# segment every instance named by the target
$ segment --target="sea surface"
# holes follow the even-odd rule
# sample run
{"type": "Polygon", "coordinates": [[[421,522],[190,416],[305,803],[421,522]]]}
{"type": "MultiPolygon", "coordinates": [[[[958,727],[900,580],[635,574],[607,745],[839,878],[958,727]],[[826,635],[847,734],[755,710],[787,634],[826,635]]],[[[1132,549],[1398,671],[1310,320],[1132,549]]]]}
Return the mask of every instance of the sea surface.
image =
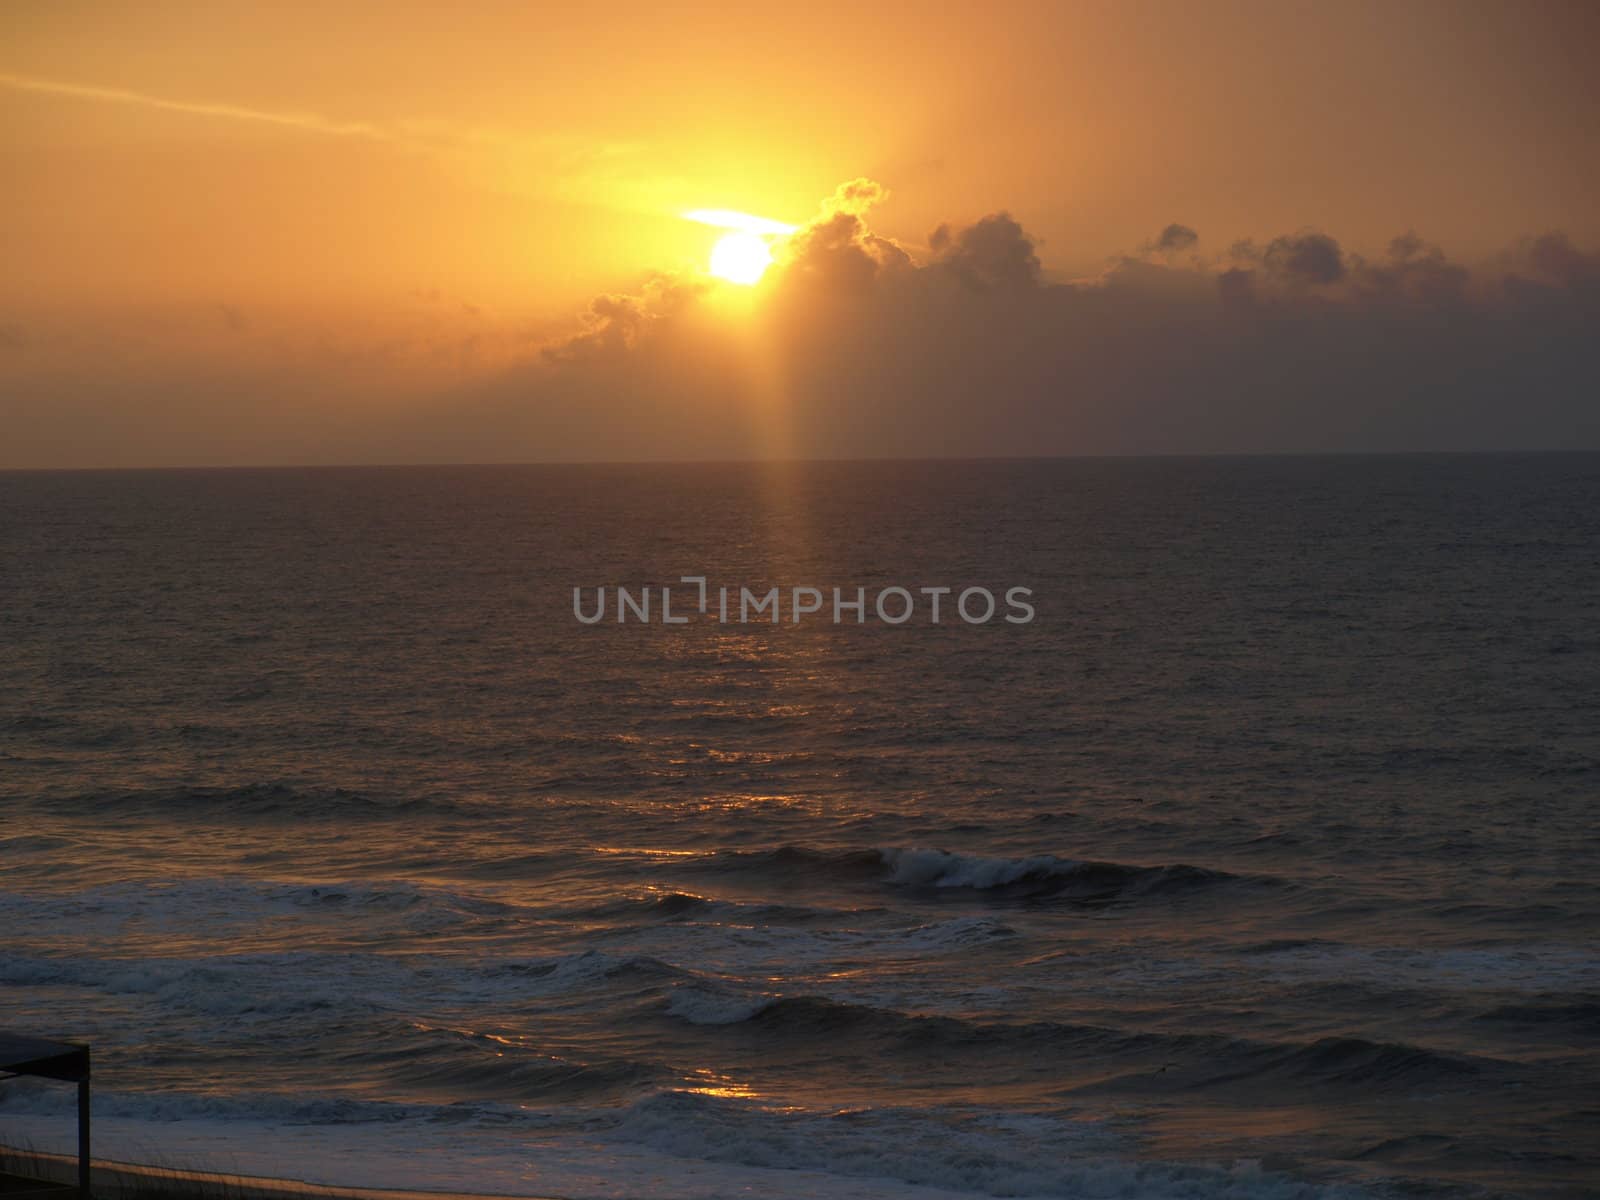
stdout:
{"type": "MultiPolygon", "coordinates": [[[[23,473],[0,474],[0,1027],[93,1042],[98,1145],[107,1156],[334,1183],[615,1200],[722,1198],[1583,1196],[1600,1194],[1600,455],[1549,455],[23,473]],[[725,622],[697,613],[685,575],[726,586],[867,589],[869,619],[725,622]],[[870,598],[892,587],[1030,588],[1033,621],[877,620],[870,598]],[[572,591],[672,586],[678,624],[575,620],[572,591]]],[[[0,1141],[71,1149],[71,1089],[21,1079],[0,1084],[0,1141]]]]}

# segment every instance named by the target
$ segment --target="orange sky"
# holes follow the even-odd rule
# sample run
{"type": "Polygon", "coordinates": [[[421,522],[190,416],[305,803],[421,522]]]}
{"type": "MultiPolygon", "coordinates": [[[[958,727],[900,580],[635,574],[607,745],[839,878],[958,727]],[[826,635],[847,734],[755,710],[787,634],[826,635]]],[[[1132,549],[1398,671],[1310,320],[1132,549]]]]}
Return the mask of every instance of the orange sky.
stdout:
{"type": "MultiPolygon", "coordinates": [[[[689,207],[726,207],[803,223],[840,181],[866,175],[889,187],[873,229],[920,253],[933,227],[1006,209],[1025,226],[1051,279],[1092,275],[1175,220],[1200,230],[1210,250],[1308,228],[1329,230],[1350,250],[1374,253],[1408,228],[1468,261],[1554,228],[1586,247],[1600,241],[1594,63],[1600,10],[1589,4],[1418,2],[1005,3],[927,5],[657,5],[221,4],[103,5],[15,0],[0,10],[1,327],[11,348],[32,347],[31,367],[0,366],[9,404],[56,369],[38,356],[51,344],[68,358],[94,352],[104,331],[205,309],[225,331],[275,321],[299,339],[402,339],[442,309],[488,323],[474,351],[514,359],[519,343],[559,329],[598,292],[633,290],[651,270],[695,270],[715,235],[674,215],[689,207]]],[[[212,328],[171,336],[164,352],[216,384],[275,360],[271,346],[235,362],[212,328]]],[[[0,453],[0,465],[102,460],[51,437],[26,453],[0,453]]],[[[122,339],[108,357],[157,355],[122,339]]]]}

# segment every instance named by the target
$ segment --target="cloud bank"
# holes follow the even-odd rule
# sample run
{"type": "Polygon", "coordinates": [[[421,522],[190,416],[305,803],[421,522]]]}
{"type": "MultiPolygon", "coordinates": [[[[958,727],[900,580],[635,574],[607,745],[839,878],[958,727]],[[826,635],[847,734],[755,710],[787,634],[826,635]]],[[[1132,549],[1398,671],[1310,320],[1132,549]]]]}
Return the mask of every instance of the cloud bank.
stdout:
{"type": "MultiPolygon", "coordinates": [[[[1026,228],[1005,211],[932,230],[923,249],[875,234],[868,217],[884,191],[869,180],[848,183],[789,243],[755,318],[768,392],[751,398],[781,412],[783,450],[801,456],[1288,452],[1600,447],[1600,256],[1578,250],[1559,232],[1531,238],[1470,269],[1409,231],[1375,258],[1349,252],[1329,233],[1307,229],[1207,253],[1201,233],[1175,221],[1091,280],[1050,280],[1026,228]]],[[[756,386],[698,316],[713,299],[704,288],[659,281],[639,297],[598,301],[588,331],[553,351],[549,378],[520,377],[529,405],[581,392],[586,404],[649,424],[648,395],[670,396],[649,439],[662,446],[696,390],[724,417],[756,386]]],[[[735,426],[701,431],[720,454],[760,453],[759,439],[741,441],[735,426]]],[[[561,420],[581,429],[583,414],[564,404],[561,420]]]]}
{"type": "MultiPolygon", "coordinates": [[[[173,461],[492,461],[1303,452],[1600,448],[1600,259],[1556,232],[1526,239],[1487,262],[1460,264],[1413,232],[1399,234],[1379,256],[1361,256],[1314,228],[1213,248],[1202,232],[1175,221],[1089,279],[1052,279],[1028,230],[1007,211],[938,226],[918,245],[880,235],[870,221],[886,193],[869,179],[845,183],[779,251],[779,262],[752,293],[700,277],[655,276],[632,294],[603,294],[565,331],[510,329],[457,304],[449,321],[372,337],[356,349],[326,331],[291,348],[248,314],[222,310],[203,369],[148,353],[120,379],[51,373],[48,340],[8,314],[0,344],[0,378],[12,376],[0,403],[23,440],[45,428],[57,457],[72,456],[71,438],[93,436],[95,404],[140,410],[103,425],[144,430],[153,462],[162,446],[184,449],[173,461]],[[371,398],[358,411],[338,399],[363,380],[371,398]],[[71,419],[40,425],[41,395],[71,419]],[[405,405],[380,402],[396,377],[404,380],[405,405]]],[[[90,362],[82,336],[71,351],[75,362],[90,362]]]]}

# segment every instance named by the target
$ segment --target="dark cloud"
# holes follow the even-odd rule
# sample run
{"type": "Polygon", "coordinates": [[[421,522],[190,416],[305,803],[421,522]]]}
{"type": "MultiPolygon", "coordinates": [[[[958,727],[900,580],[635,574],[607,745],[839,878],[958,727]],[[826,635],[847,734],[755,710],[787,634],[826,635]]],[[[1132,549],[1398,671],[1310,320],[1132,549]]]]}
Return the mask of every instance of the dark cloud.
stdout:
{"type": "Polygon", "coordinates": [[[1040,281],[1041,266],[1032,241],[1018,222],[1007,213],[1001,212],[983,218],[972,225],[953,233],[948,225],[938,226],[929,237],[929,246],[936,253],[935,265],[949,273],[970,289],[980,291],[1003,289],[1032,288],[1040,281]]]}
{"type": "Polygon", "coordinates": [[[1335,283],[1344,277],[1345,267],[1339,243],[1326,235],[1309,230],[1297,234],[1279,237],[1270,242],[1261,257],[1262,266],[1270,273],[1288,282],[1307,285],[1323,285],[1335,283]]]}
{"type": "Polygon", "coordinates": [[[1174,223],[1168,225],[1151,245],[1157,253],[1177,253],[1193,249],[1199,241],[1199,237],[1195,230],[1182,224],[1174,223]]]}
{"type": "Polygon", "coordinates": [[[837,211],[805,228],[790,241],[786,266],[789,279],[829,289],[860,292],[869,289],[882,271],[911,264],[909,255],[891,240],[871,234],[858,214],[846,211],[837,211]]]}
{"type": "Polygon", "coordinates": [[[1224,304],[1235,306],[1251,305],[1255,299],[1255,271],[1242,268],[1231,268],[1220,273],[1217,278],[1217,284],[1219,295],[1224,304]]]}
{"type": "Polygon", "coordinates": [[[1392,239],[1389,248],[1390,259],[1401,262],[1412,260],[1430,249],[1413,230],[1392,239]]]}
{"type": "Polygon", "coordinates": [[[1560,232],[1553,232],[1525,241],[1514,253],[1513,258],[1519,267],[1538,280],[1569,289],[1589,291],[1600,285],[1600,254],[1587,254],[1573,247],[1567,235],[1560,232]]]}
{"type": "Polygon", "coordinates": [[[583,331],[544,347],[542,354],[547,362],[558,364],[621,359],[640,344],[642,338],[660,324],[668,323],[688,308],[696,298],[708,289],[705,284],[684,281],[670,276],[658,275],[650,279],[641,295],[603,295],[596,298],[585,315],[583,331]]]}
{"type": "MultiPolygon", "coordinates": [[[[1589,397],[1600,387],[1600,350],[1588,332],[1600,315],[1600,261],[1555,234],[1527,241],[1495,263],[1471,270],[1410,231],[1373,259],[1345,252],[1333,237],[1310,229],[1235,247],[1221,263],[1149,255],[1192,250],[1191,230],[1178,224],[1092,281],[1052,282],[1043,274],[1033,238],[1005,211],[933,231],[923,259],[873,232],[867,220],[882,191],[857,180],[839,191],[798,235],[764,287],[753,340],[763,348],[759,404],[746,365],[711,348],[752,334],[710,323],[695,332],[694,382],[672,377],[675,401],[699,413],[707,396],[733,427],[751,411],[784,413],[781,453],[807,456],[1129,453],[1600,446],[1600,414],[1589,397]]],[[[594,314],[584,340],[614,356],[620,372],[591,401],[603,412],[610,395],[666,390],[657,344],[685,343],[681,322],[652,318],[647,304],[594,314]]],[[[647,411],[630,398],[629,424],[662,422],[650,446],[674,445],[672,404],[647,411]]],[[[696,435],[729,454],[762,443],[711,422],[696,435]]],[[[530,412],[539,412],[541,380],[521,378],[530,412]]],[[[566,403],[548,432],[555,438],[576,409],[566,403]]],[[[578,363],[570,341],[561,356],[578,363]]]]}
{"type": "Polygon", "coordinates": [[[828,291],[863,292],[871,288],[881,273],[911,266],[910,254],[893,241],[870,232],[863,215],[888,195],[880,185],[863,177],[841,185],[824,205],[820,216],[793,236],[781,249],[784,257],[783,270],[790,282],[828,291]]]}
{"type": "Polygon", "coordinates": [[[1449,262],[1441,248],[1427,243],[1412,230],[1391,240],[1385,259],[1370,262],[1358,256],[1350,256],[1348,274],[1351,289],[1370,298],[1405,299],[1428,304],[1449,305],[1464,300],[1470,280],[1470,272],[1463,266],[1449,262]]]}

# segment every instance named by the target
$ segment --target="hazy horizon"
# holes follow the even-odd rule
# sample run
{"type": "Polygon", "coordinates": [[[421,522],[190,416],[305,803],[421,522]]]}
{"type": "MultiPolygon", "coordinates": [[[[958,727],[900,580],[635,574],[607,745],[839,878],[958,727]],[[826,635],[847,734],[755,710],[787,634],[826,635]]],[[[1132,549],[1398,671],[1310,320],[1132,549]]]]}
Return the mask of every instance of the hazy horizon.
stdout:
{"type": "Polygon", "coordinates": [[[137,466],[74,466],[0,467],[0,474],[124,472],[331,471],[545,467],[572,468],[597,467],[773,467],[836,464],[886,464],[943,463],[958,464],[1144,460],[1235,460],[1322,458],[1405,458],[1581,456],[1600,455],[1600,447],[1556,448],[1530,447],[1503,449],[1434,450],[1424,449],[1303,451],[1213,452],[1150,454],[1076,454],[933,456],[868,456],[823,458],[709,459],[568,459],[475,461],[311,462],[156,464],[137,466]]]}

